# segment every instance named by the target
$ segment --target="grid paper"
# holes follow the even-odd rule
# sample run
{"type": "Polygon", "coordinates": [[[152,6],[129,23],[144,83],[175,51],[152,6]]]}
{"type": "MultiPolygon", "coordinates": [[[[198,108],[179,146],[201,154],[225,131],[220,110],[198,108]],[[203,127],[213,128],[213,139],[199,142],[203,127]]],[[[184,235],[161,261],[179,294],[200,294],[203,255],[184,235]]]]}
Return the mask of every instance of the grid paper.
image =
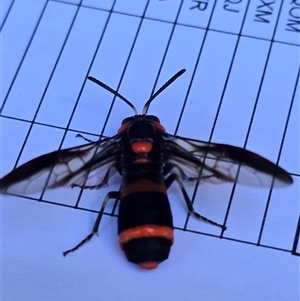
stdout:
{"type": "MultiPolygon", "coordinates": [[[[202,184],[198,187],[188,186],[187,190],[193,201],[196,211],[219,223],[225,222],[229,229],[223,233],[217,228],[189,217],[184,208],[179,188],[174,185],[169,190],[175,228],[192,241],[199,235],[217,241],[219,245],[226,241],[244,245],[235,247],[248,249],[258,245],[284,256],[299,255],[299,151],[299,4],[295,1],[268,2],[262,1],[129,1],[79,1],[7,1],[2,3],[2,73],[1,136],[2,175],[28,160],[47,152],[82,144],[82,140],[75,137],[78,132],[93,140],[114,135],[124,118],[132,115],[131,109],[109,92],[86,80],[87,75],[92,75],[118,91],[133,103],[140,111],[148,98],[167,80],[183,67],[188,71],[159,96],[150,106],[149,113],[158,116],[169,133],[202,140],[234,145],[254,151],[285,168],[293,175],[294,185],[283,189],[260,189],[231,184],[216,185],[202,184]]],[[[102,201],[108,191],[118,189],[118,179],[108,187],[94,192],[62,188],[24,198],[2,196],[2,201],[16,219],[27,206],[42,207],[51,214],[42,219],[54,219],[61,224],[53,205],[61,205],[65,213],[73,209],[72,227],[67,221],[64,235],[58,231],[54,237],[59,238],[61,251],[73,246],[89,233],[102,201]]],[[[108,232],[106,227],[101,224],[99,237],[78,251],[83,259],[84,253],[96,248],[95,241],[109,252],[116,247],[114,229],[108,232]],[[103,235],[112,243],[105,246],[103,235]]],[[[105,224],[116,224],[116,204],[112,202],[107,206],[105,224]]],[[[35,240],[35,229],[26,228],[27,240],[35,240]]],[[[124,260],[121,251],[113,250],[111,261],[117,256],[124,260]]],[[[3,226],[3,241],[9,230],[9,224],[3,226]]],[[[172,256],[174,266],[178,260],[172,256]]],[[[21,242],[15,242],[15,246],[20,247],[21,242]]],[[[22,227],[29,227],[24,220],[22,227]]],[[[102,262],[100,255],[95,260],[102,262]]]]}

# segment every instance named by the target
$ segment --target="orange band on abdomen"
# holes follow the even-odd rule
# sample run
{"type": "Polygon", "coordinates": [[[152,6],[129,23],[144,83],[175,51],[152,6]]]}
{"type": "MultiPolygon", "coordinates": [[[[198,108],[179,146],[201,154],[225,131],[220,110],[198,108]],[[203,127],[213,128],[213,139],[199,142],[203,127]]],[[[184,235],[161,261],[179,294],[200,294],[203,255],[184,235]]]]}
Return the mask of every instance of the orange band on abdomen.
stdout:
{"type": "Polygon", "coordinates": [[[163,184],[148,180],[139,180],[141,181],[136,181],[124,186],[121,190],[121,197],[124,197],[132,193],[145,192],[147,191],[152,192],[157,192],[161,193],[166,194],[166,186],[163,184]]]}
{"type": "Polygon", "coordinates": [[[158,237],[165,238],[170,241],[173,245],[174,234],[173,236],[173,229],[169,227],[165,226],[149,225],[142,225],[144,226],[140,226],[128,229],[119,234],[119,239],[120,247],[123,248],[123,245],[129,241],[133,239],[152,237],[158,237]]]}

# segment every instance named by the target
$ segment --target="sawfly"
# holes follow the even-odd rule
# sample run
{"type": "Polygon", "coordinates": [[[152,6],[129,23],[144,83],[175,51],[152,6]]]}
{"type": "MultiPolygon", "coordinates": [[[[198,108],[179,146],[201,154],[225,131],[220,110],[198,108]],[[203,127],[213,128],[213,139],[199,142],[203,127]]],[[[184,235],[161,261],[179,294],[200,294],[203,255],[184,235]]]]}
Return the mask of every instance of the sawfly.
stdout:
{"type": "Polygon", "coordinates": [[[134,116],[125,118],[115,136],[94,142],[82,137],[89,142],[81,146],[55,151],[36,158],[18,167],[0,180],[0,192],[5,193],[24,195],[58,187],[78,187],[84,189],[98,189],[109,184],[110,179],[115,173],[119,173],[122,178],[119,191],[110,191],[105,197],[91,233],[77,245],[73,248],[63,253],[65,255],[76,250],[89,241],[98,231],[99,226],[106,205],[110,199],[120,200],[118,219],[118,232],[121,249],[125,252],[128,261],[138,264],[142,269],[155,269],[159,263],[167,259],[173,242],[173,226],[172,215],[167,194],[168,188],[175,182],[179,185],[189,213],[198,219],[226,230],[226,226],[206,218],[195,211],[183,183],[187,181],[209,182],[213,183],[234,182],[255,186],[266,187],[274,186],[281,187],[292,184],[293,180],[290,174],[280,167],[257,154],[245,149],[225,144],[210,143],[168,134],[158,118],[153,115],[147,115],[148,108],[153,100],[174,81],[186,71],[182,68],[155,93],[150,98],[143,107],[142,114],[138,114],[137,109],[124,97],[100,81],[92,77],[87,78],[121,99],[133,109],[134,116]]]}

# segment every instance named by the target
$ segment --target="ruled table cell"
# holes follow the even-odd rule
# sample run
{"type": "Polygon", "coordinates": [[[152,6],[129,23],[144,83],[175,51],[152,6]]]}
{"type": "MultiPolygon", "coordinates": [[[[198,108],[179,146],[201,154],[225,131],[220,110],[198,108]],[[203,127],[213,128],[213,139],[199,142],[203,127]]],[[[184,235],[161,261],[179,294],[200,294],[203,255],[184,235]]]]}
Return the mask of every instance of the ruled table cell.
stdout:
{"type": "Polygon", "coordinates": [[[62,4],[57,2],[50,2],[47,7],[42,20],[34,36],[29,49],[15,80],[13,88],[10,93],[9,98],[4,108],[3,113],[12,116],[27,119],[32,119],[35,114],[50,76],[66,38],[67,33],[74,17],[76,7],[62,4]],[[56,20],[55,24],[49,23],[52,19],[56,20]],[[27,84],[30,77],[30,85],[27,84]]]}

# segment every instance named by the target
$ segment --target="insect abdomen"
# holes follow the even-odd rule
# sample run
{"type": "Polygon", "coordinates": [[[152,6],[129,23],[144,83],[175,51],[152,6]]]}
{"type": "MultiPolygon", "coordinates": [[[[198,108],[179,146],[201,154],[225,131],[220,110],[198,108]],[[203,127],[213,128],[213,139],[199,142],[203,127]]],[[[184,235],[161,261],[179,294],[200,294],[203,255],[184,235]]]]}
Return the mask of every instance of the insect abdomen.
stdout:
{"type": "Polygon", "coordinates": [[[119,210],[118,226],[118,230],[120,245],[129,261],[138,264],[144,269],[154,269],[159,263],[168,258],[171,247],[173,243],[173,227],[172,216],[169,202],[166,193],[166,188],[164,184],[154,182],[147,180],[139,180],[126,185],[121,189],[121,198],[119,210]]]}

